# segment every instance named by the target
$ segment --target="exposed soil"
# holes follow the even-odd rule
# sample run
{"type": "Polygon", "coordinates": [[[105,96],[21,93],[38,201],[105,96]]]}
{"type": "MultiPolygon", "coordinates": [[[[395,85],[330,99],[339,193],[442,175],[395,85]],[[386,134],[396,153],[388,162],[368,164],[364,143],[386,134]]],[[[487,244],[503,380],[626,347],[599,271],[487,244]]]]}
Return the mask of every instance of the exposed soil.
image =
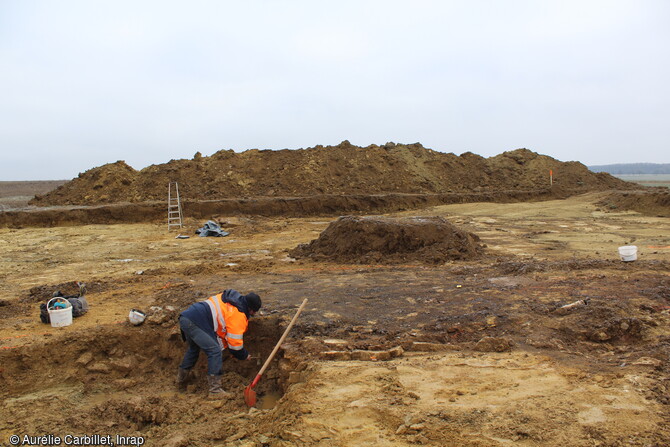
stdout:
{"type": "MultiPolygon", "coordinates": [[[[546,200],[552,197],[552,192],[546,189],[534,191],[502,191],[483,193],[415,194],[345,195],[319,195],[307,197],[261,197],[245,199],[225,199],[214,201],[182,201],[183,214],[196,218],[208,220],[218,215],[277,216],[338,216],[342,214],[355,213],[391,212],[412,209],[418,209],[441,204],[477,202],[511,202],[537,200],[546,200]]],[[[65,206],[11,210],[0,213],[0,227],[22,228],[27,227],[46,227],[72,225],[151,222],[164,222],[166,217],[166,201],[160,202],[128,203],[92,206],[65,206]]]]}
{"type": "Polygon", "coordinates": [[[391,143],[381,146],[373,145],[361,148],[344,141],[340,145],[296,150],[249,150],[244,152],[220,151],[209,157],[196,154],[192,160],[174,160],[137,171],[122,161],[94,168],[47,194],[38,196],[30,203],[39,206],[62,205],[92,205],[121,202],[166,201],[168,182],[178,181],[182,199],[199,201],[246,197],[303,197],[328,194],[340,195],[401,193],[406,194],[425,194],[541,190],[549,188],[549,174],[552,170],[554,182],[550,189],[555,198],[590,191],[640,188],[605,173],[594,173],[579,162],[562,162],[526,149],[517,149],[487,159],[469,152],[458,156],[425,148],[419,144],[404,145],[391,143]]]}
{"type": "Polygon", "coordinates": [[[670,217],[670,191],[666,188],[655,188],[644,191],[639,191],[617,192],[610,194],[598,203],[604,210],[633,210],[648,215],[663,217],[670,217]]]}
{"type": "Polygon", "coordinates": [[[288,254],[295,258],[309,258],[314,260],[364,264],[375,263],[379,264],[414,262],[437,264],[452,260],[463,260],[476,258],[482,250],[478,236],[460,229],[440,217],[415,217],[407,218],[363,217],[345,216],[332,223],[314,240],[307,244],[301,244],[288,254]]]}
{"type": "MultiPolygon", "coordinates": [[[[292,258],[289,251],[320,237],[334,221],[333,217],[242,216],[222,214],[215,217],[231,235],[221,239],[192,237],[202,221],[189,215],[181,232],[192,238],[180,240],[161,223],[105,224],[51,227],[0,228],[0,442],[5,443],[10,435],[64,435],[143,436],[147,445],[176,446],[410,445],[523,446],[664,446],[670,437],[670,226],[667,219],[593,205],[606,197],[605,192],[537,203],[473,203],[426,206],[419,212],[409,209],[369,221],[394,222],[391,233],[400,235],[417,216],[436,217],[478,237],[486,247],[473,259],[450,259],[436,263],[413,260],[400,264],[360,263],[292,258]],[[187,390],[179,392],[173,382],[184,347],[176,331],[175,318],[182,309],[225,288],[259,292],[265,304],[259,317],[253,318],[245,342],[257,361],[225,360],[225,387],[233,397],[219,401],[206,401],[205,358],[201,358],[187,390]],[[64,329],[39,323],[39,305],[55,291],[74,292],[73,280],[87,282],[90,311],[64,329]],[[259,408],[246,409],[242,389],[250,383],[304,297],[310,302],[259,386],[259,408]],[[637,262],[620,262],[616,247],[629,243],[639,246],[637,262]],[[131,307],[149,312],[146,324],[135,327],[126,322],[131,307]]],[[[355,233],[345,231],[336,240],[345,248],[355,233]]]]}

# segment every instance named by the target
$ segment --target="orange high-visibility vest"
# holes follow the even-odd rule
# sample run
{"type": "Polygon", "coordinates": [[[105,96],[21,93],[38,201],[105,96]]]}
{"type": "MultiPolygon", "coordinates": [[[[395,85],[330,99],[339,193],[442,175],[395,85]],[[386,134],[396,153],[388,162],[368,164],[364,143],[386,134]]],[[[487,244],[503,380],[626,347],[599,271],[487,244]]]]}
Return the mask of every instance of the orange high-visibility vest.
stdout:
{"type": "Polygon", "coordinates": [[[223,349],[228,348],[232,350],[239,350],[243,349],[243,334],[247,331],[248,321],[246,315],[238,310],[233,304],[222,302],[222,293],[211,297],[205,301],[209,306],[214,323],[214,329],[219,339],[219,343],[223,349]]]}

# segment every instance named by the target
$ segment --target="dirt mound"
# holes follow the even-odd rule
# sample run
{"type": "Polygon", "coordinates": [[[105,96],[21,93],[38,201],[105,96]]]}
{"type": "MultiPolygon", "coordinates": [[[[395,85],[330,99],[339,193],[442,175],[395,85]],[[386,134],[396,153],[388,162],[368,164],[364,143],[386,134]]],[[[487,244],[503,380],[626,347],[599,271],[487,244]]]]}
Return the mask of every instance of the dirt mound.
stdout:
{"type": "Polygon", "coordinates": [[[434,193],[485,192],[503,190],[549,189],[549,170],[553,170],[554,184],[551,191],[557,195],[609,189],[630,189],[635,187],[604,173],[594,174],[584,165],[574,162],[564,163],[522,148],[487,159],[469,152],[458,156],[425,148],[419,143],[407,145],[388,143],[382,146],[372,145],[361,149],[345,141],[338,145],[294,150],[249,150],[244,152],[220,151],[209,157],[202,157],[199,153],[191,160],[175,160],[136,171],[122,161],[91,169],[52,192],[36,197],[30,204],[43,206],[54,205],[89,205],[114,202],[137,202],[166,199],[167,186],[170,181],[179,181],[182,199],[197,200],[268,196],[301,197],[322,194],[371,194],[394,193],[421,194],[434,193]]]}
{"type": "Polygon", "coordinates": [[[618,210],[633,210],[645,215],[663,217],[670,217],[670,191],[664,188],[658,190],[642,191],[620,192],[612,193],[596,204],[607,211],[618,210]]]}
{"type": "Polygon", "coordinates": [[[33,205],[87,204],[100,204],[116,202],[129,201],[135,196],[133,187],[139,174],[137,171],[123,161],[103,165],[89,170],[45,195],[38,195],[29,203],[33,205]]]}
{"type": "Polygon", "coordinates": [[[441,263],[450,260],[459,260],[475,258],[480,254],[482,247],[479,243],[479,236],[459,229],[441,217],[392,218],[376,217],[362,217],[344,216],[329,225],[318,238],[307,244],[302,244],[289,252],[291,257],[350,263],[398,263],[418,261],[433,264],[441,263]]]}

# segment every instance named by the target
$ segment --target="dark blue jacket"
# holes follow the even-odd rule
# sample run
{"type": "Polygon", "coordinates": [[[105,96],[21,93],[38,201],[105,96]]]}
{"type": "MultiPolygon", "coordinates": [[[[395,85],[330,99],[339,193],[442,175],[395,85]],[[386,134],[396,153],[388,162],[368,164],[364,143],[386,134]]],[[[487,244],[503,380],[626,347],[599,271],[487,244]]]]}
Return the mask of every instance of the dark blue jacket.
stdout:
{"type": "MultiPolygon", "coordinates": [[[[216,341],[218,337],[214,330],[214,324],[209,306],[206,302],[202,301],[193,304],[180,314],[191,321],[197,326],[209,335],[216,341]]],[[[222,298],[223,302],[230,303],[249,318],[249,309],[244,296],[237,291],[232,289],[228,289],[223,292],[222,298]]],[[[230,353],[239,360],[244,360],[249,356],[249,352],[244,347],[240,350],[229,350],[230,353]]]]}

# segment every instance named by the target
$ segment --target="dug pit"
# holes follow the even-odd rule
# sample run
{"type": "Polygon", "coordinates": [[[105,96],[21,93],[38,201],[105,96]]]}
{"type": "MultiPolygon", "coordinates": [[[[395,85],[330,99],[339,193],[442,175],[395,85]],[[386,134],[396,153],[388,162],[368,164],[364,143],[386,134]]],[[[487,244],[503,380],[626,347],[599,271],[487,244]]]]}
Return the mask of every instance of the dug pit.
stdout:
{"type": "Polygon", "coordinates": [[[373,263],[382,264],[394,264],[410,262],[437,264],[452,260],[464,260],[476,258],[482,253],[483,247],[477,235],[460,229],[441,217],[427,217],[393,218],[375,216],[367,217],[344,216],[329,225],[318,238],[307,244],[302,244],[290,251],[289,255],[295,258],[306,258],[318,261],[328,261],[367,264],[373,263]]]}
{"type": "MultiPolygon", "coordinates": [[[[76,333],[59,335],[40,345],[27,345],[0,352],[0,394],[4,403],[0,416],[0,435],[4,439],[14,433],[49,433],[60,435],[82,433],[104,435],[142,436],[148,439],[169,441],[177,427],[206,423],[212,412],[228,415],[248,411],[243,394],[244,387],[250,383],[284,331],[280,319],[274,316],[254,318],[250,324],[250,335],[246,345],[255,358],[251,361],[225,360],[224,365],[223,388],[232,394],[231,399],[207,401],[206,358],[202,353],[186,390],[178,391],[175,385],[176,370],[185,349],[175,325],[165,329],[147,324],[137,327],[124,323],[76,333]]],[[[288,389],[289,379],[295,380],[291,373],[300,368],[284,357],[285,352],[282,348],[254,390],[258,393],[257,408],[272,408],[288,389]]],[[[235,433],[235,424],[217,424],[216,433],[202,429],[209,439],[225,439],[235,433]]]]}

